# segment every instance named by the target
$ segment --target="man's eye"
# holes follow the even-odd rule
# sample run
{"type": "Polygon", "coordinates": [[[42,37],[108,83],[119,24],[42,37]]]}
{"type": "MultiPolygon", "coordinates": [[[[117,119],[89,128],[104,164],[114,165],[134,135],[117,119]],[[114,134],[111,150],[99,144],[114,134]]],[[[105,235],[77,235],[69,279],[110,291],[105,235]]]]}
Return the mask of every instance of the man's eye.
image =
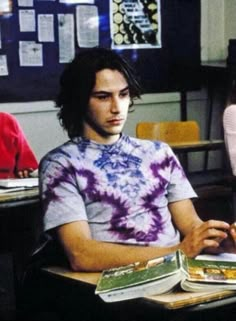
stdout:
{"type": "Polygon", "coordinates": [[[95,97],[100,100],[107,100],[109,96],[105,95],[99,96],[101,95],[95,97]]]}
{"type": "Polygon", "coordinates": [[[126,92],[121,92],[120,95],[120,97],[125,97],[129,96],[129,91],[124,91],[126,92]]]}

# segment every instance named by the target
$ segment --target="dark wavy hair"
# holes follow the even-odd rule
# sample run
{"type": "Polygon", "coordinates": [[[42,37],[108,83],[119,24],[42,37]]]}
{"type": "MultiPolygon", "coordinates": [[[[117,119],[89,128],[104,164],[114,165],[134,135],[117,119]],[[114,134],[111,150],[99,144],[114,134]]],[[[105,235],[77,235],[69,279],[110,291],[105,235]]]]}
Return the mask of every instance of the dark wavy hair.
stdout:
{"type": "Polygon", "coordinates": [[[60,89],[55,101],[56,107],[60,109],[58,113],[58,118],[62,127],[67,131],[69,137],[71,138],[82,135],[83,125],[83,121],[87,111],[87,108],[91,93],[95,85],[96,77],[96,73],[104,69],[110,69],[119,71],[126,79],[129,88],[131,101],[130,108],[133,104],[133,100],[136,98],[140,98],[141,92],[141,88],[134,71],[127,61],[115,52],[111,50],[103,48],[90,48],[92,49],[85,50],[76,55],[74,59],[67,65],[60,78],[60,89]]]}

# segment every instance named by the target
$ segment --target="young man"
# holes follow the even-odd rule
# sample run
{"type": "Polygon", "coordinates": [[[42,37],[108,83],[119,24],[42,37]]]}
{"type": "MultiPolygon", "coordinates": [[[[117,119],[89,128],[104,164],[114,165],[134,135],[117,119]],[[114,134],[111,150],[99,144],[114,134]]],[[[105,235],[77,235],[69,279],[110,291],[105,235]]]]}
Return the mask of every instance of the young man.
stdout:
{"type": "Polygon", "coordinates": [[[140,88],[131,68],[118,54],[110,50],[95,48],[80,53],[68,66],[61,77],[61,87],[57,102],[60,122],[69,135],[70,140],[47,154],[41,162],[40,170],[41,193],[43,205],[45,234],[48,238],[45,248],[54,243],[62,248],[73,271],[97,271],[159,256],[181,249],[190,257],[194,257],[204,250],[216,252],[225,251],[235,251],[236,232],[226,222],[214,220],[203,222],[197,215],[190,199],[196,196],[181,167],[179,162],[168,145],[164,143],[148,141],[130,137],[122,133],[129,109],[134,99],[140,97],[140,88]]]}

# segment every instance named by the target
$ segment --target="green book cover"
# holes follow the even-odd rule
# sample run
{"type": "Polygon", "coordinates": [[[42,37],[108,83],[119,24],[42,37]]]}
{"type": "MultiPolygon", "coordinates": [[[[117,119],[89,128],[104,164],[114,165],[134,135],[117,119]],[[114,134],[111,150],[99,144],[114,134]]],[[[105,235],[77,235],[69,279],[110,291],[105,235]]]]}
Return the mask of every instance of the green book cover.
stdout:
{"type": "Polygon", "coordinates": [[[187,258],[188,266],[188,275],[187,280],[192,281],[212,283],[232,283],[236,284],[236,262],[228,261],[221,261],[199,260],[193,259],[187,258]]]}
{"type": "Polygon", "coordinates": [[[97,294],[124,288],[131,287],[161,279],[179,272],[181,265],[181,253],[182,252],[178,251],[174,253],[163,257],[159,257],[154,259],[143,262],[137,262],[133,264],[126,266],[111,269],[103,271],[103,272],[98,282],[96,290],[96,294],[97,294]]]}
{"type": "Polygon", "coordinates": [[[192,292],[220,290],[236,290],[236,261],[228,261],[197,259],[188,258],[182,251],[178,251],[169,255],[142,262],[138,262],[126,266],[110,269],[103,272],[98,282],[95,293],[101,296],[104,301],[111,302],[165,293],[173,290],[178,283],[183,290],[192,292]]]}

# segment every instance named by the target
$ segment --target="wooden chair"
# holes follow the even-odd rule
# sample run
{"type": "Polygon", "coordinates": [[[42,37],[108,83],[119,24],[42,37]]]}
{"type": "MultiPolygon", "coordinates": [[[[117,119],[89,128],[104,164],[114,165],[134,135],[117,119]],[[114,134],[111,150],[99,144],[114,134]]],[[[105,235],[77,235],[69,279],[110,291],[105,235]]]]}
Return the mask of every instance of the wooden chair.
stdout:
{"type": "MultiPolygon", "coordinates": [[[[191,152],[203,151],[207,152],[211,150],[224,149],[224,140],[200,140],[200,129],[198,123],[195,121],[191,120],[189,121],[179,121],[157,122],[141,122],[137,123],[136,128],[136,137],[143,139],[158,140],[168,143],[172,148],[177,155],[182,157],[182,164],[186,172],[188,172],[187,154],[191,152]]],[[[208,169],[204,167],[204,172],[208,169]]]]}
{"type": "Polygon", "coordinates": [[[147,139],[160,140],[169,143],[198,142],[200,141],[200,131],[198,123],[195,121],[169,121],[167,122],[139,122],[136,127],[136,135],[138,138],[147,139]]]}
{"type": "MultiPolygon", "coordinates": [[[[163,141],[171,145],[172,144],[178,145],[179,143],[183,144],[184,143],[195,143],[200,141],[200,131],[198,123],[195,121],[168,121],[164,122],[141,122],[137,124],[136,129],[136,136],[139,138],[145,139],[158,140],[163,141]]],[[[188,169],[188,158],[186,152],[182,153],[178,153],[181,162],[187,173],[188,169]]]]}

